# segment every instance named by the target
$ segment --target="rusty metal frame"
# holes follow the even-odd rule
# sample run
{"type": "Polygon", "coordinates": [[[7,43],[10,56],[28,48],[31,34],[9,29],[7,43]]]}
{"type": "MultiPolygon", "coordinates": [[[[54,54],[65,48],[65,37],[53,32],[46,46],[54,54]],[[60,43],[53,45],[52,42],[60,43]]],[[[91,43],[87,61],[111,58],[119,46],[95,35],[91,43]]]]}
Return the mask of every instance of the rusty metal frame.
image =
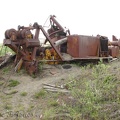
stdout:
{"type": "Polygon", "coordinates": [[[41,25],[39,25],[39,29],[41,29],[41,30],[45,36],[46,38],[54,49],[57,53],[61,59],[62,60],[63,60],[62,56],[58,49],[56,47],[52,42],[50,37],[48,36],[46,32],[41,25]]]}

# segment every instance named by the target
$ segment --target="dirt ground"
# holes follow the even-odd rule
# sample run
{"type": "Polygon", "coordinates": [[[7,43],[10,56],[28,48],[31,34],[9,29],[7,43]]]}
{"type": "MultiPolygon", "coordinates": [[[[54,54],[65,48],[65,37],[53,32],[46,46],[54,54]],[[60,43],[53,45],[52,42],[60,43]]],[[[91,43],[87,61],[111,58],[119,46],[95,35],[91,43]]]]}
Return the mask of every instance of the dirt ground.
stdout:
{"type": "Polygon", "coordinates": [[[3,85],[0,86],[1,93],[0,94],[0,120],[7,118],[7,112],[9,111],[9,105],[12,106],[12,111],[19,111],[20,107],[21,107],[20,105],[24,106],[25,111],[26,110],[29,108],[30,104],[32,104],[36,105],[36,103],[33,98],[34,94],[42,89],[44,83],[48,84],[57,85],[62,85],[69,81],[75,77],[80,76],[81,71],[80,67],[74,64],[70,64],[70,67],[72,67],[68,69],[64,69],[62,65],[44,65],[41,72],[38,75],[37,73],[37,77],[31,76],[27,74],[24,70],[22,70],[18,73],[15,73],[13,67],[12,63],[11,65],[7,66],[7,68],[5,67],[2,69],[0,69],[0,82],[3,82],[3,85]],[[7,85],[9,80],[15,80],[19,81],[20,84],[14,87],[9,88],[7,85]],[[25,92],[28,94],[22,98],[21,93],[25,92]],[[15,94],[10,94],[9,96],[9,93],[14,93],[15,91],[15,94]],[[7,106],[8,108],[6,108],[7,106]]]}
{"type": "MultiPolygon", "coordinates": [[[[41,107],[39,108],[40,105],[44,103],[45,105],[45,100],[44,102],[41,100],[36,100],[33,96],[42,89],[44,85],[42,84],[49,84],[59,86],[66,84],[66,83],[71,81],[75,78],[80,78],[80,77],[82,73],[82,67],[77,64],[65,64],[61,65],[62,64],[54,65],[49,65],[45,64],[42,69],[36,76],[32,76],[28,75],[24,69],[20,70],[18,73],[14,72],[13,62],[8,65],[0,70],[0,120],[9,120],[13,120],[13,117],[10,119],[10,115],[12,115],[16,113],[16,111],[23,111],[23,112],[31,110],[33,106],[37,108],[35,111],[31,111],[34,112],[35,115],[38,114],[40,115],[39,116],[39,117],[32,118],[29,120],[35,120],[39,119],[42,111],[42,109],[41,107]],[[19,84],[14,87],[9,87],[8,84],[10,80],[14,80],[19,82],[19,84]],[[23,95],[23,93],[25,93],[28,95],[23,95]],[[67,65],[67,67],[67,68],[65,68],[64,67],[67,65]],[[11,110],[13,112],[10,114],[11,110]],[[68,67],[69,67],[71,68],[67,69],[68,67]]],[[[119,73],[120,67],[120,60],[118,60],[110,63],[108,63],[111,67],[110,72],[117,74],[117,75],[119,78],[120,71],[119,73]]],[[[25,120],[23,119],[17,119],[20,120],[25,120]]],[[[14,120],[17,120],[16,119],[15,117],[14,120]]]]}

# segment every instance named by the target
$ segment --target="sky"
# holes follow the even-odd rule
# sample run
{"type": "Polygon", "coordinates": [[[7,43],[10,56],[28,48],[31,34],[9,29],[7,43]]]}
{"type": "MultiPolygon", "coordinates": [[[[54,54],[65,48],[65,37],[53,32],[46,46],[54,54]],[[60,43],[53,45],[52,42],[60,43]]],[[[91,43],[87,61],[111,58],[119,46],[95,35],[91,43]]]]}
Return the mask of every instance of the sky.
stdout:
{"type": "Polygon", "coordinates": [[[71,33],[71,34],[88,35],[92,35],[96,36],[98,34],[105,36],[107,36],[110,40],[112,37],[112,35],[114,35],[118,38],[120,38],[119,28],[120,26],[120,17],[119,10],[120,12],[119,0],[2,0],[0,4],[0,13],[1,17],[0,18],[0,43],[2,43],[4,38],[4,34],[7,29],[13,28],[17,29],[18,25],[25,26],[29,26],[30,22],[32,24],[37,21],[40,25],[44,25],[45,22],[49,15],[56,15],[61,25],[70,29],[71,33]]]}

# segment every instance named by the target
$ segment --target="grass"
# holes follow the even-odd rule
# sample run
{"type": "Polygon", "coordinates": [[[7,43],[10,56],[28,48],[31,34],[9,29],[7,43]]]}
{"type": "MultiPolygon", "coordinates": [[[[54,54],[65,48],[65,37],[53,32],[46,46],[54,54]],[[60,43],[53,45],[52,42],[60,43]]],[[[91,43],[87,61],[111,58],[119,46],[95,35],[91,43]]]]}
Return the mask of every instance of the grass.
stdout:
{"type": "Polygon", "coordinates": [[[58,101],[54,100],[53,100],[49,102],[49,105],[55,107],[59,105],[58,101]]]}
{"type": "Polygon", "coordinates": [[[45,97],[46,93],[47,92],[43,89],[41,90],[40,91],[35,93],[34,97],[37,99],[45,97]]]}
{"type": "MultiPolygon", "coordinates": [[[[66,87],[70,92],[70,94],[66,94],[58,93],[47,92],[43,89],[35,93],[34,92],[34,97],[27,109],[24,105],[19,104],[16,108],[16,110],[21,111],[27,110],[33,113],[42,115],[43,117],[42,118],[47,120],[48,119],[52,119],[56,120],[61,118],[62,117],[62,119],[69,120],[69,118],[71,118],[75,120],[103,120],[114,119],[119,120],[120,100],[120,76],[119,72],[120,70],[119,63],[117,66],[115,63],[115,67],[111,67],[112,65],[107,64],[103,64],[102,60],[96,65],[90,64],[83,67],[80,67],[81,71],[80,76],[76,78],[74,77],[76,76],[72,76],[64,81],[70,82],[70,83],[66,85],[66,87]],[[72,84],[70,81],[73,81],[72,84]],[[60,115],[64,115],[62,116],[60,117],[60,115]]],[[[20,84],[19,81],[15,80],[10,80],[8,86],[12,89],[11,87],[14,87],[20,84]]],[[[13,109],[11,105],[10,104],[6,105],[4,103],[4,109],[7,110],[11,110],[13,109]]],[[[27,92],[22,91],[19,95],[22,96],[27,96],[27,92]]],[[[8,68],[4,69],[5,74],[10,69],[8,68]]],[[[3,99],[8,100],[10,99],[7,96],[3,99]]],[[[2,80],[0,83],[1,87],[3,85],[2,80]]],[[[13,91],[13,94],[17,92],[18,91],[13,91]]],[[[23,97],[21,97],[22,101],[23,97]]],[[[1,99],[3,100],[2,96],[1,99]]]]}
{"type": "Polygon", "coordinates": [[[45,61],[41,61],[43,62],[39,62],[38,66],[38,70],[41,72],[43,69],[44,64],[45,66],[45,61]]]}
{"type": "Polygon", "coordinates": [[[11,94],[15,94],[19,91],[16,90],[14,90],[9,93],[11,96],[11,94]]]}
{"type": "Polygon", "coordinates": [[[20,84],[20,82],[16,80],[11,80],[13,79],[9,80],[9,82],[8,86],[10,87],[14,87],[20,84]]]}
{"type": "Polygon", "coordinates": [[[23,96],[27,96],[27,92],[23,92],[19,95],[23,96]]]}
{"type": "Polygon", "coordinates": [[[4,83],[4,81],[0,81],[0,85],[1,87],[4,83]]]}
{"type": "Polygon", "coordinates": [[[4,47],[1,43],[0,46],[0,56],[4,56],[6,53],[11,52],[9,53],[14,53],[9,47],[5,46],[4,47]]]}
{"type": "Polygon", "coordinates": [[[14,111],[18,111],[18,112],[26,110],[25,109],[25,108],[23,104],[19,104],[16,106],[16,110],[14,111]]]}
{"type": "Polygon", "coordinates": [[[13,109],[12,108],[12,107],[10,104],[6,104],[4,107],[4,109],[9,110],[13,109]]]}
{"type": "Polygon", "coordinates": [[[74,98],[73,102],[71,104],[67,104],[65,108],[70,114],[74,119],[88,119],[93,120],[93,119],[97,120],[108,119],[112,113],[112,111],[107,112],[109,111],[103,112],[106,110],[102,110],[104,106],[109,104],[114,107],[115,104],[113,103],[116,103],[116,109],[120,102],[120,95],[118,94],[117,87],[119,84],[120,83],[115,76],[110,73],[109,72],[109,66],[102,63],[98,63],[100,64],[94,66],[91,71],[89,71],[87,77],[86,76],[86,71],[88,71],[89,70],[84,69],[83,71],[84,71],[80,79],[76,81],[73,87],[70,87],[72,97],[74,98]]]}
{"type": "MultiPolygon", "coordinates": [[[[69,84],[67,84],[67,89],[71,91],[70,95],[64,94],[63,95],[55,93],[54,94],[47,93],[45,94],[45,98],[43,97],[43,101],[40,101],[44,104],[43,110],[43,114],[44,118],[49,119],[52,117],[54,119],[59,119],[60,115],[62,114],[63,119],[67,119],[71,118],[75,120],[96,120],[119,119],[119,112],[115,112],[120,110],[120,93],[118,90],[120,83],[118,77],[110,72],[110,65],[103,64],[101,61],[99,64],[92,66],[94,65],[88,65],[84,67],[81,68],[82,72],[81,73],[80,78],[74,79],[76,78],[72,78],[73,82],[69,84]]],[[[36,98],[40,98],[41,97],[39,96],[44,96],[44,92],[39,92],[41,93],[36,94],[36,98]]],[[[119,68],[114,70],[119,70],[119,68]]]]}
{"type": "MultiPolygon", "coordinates": [[[[45,120],[49,120],[51,116],[53,116],[55,112],[55,109],[53,108],[49,108],[51,109],[46,109],[44,113],[44,118],[45,120]]],[[[51,120],[52,120],[52,119],[51,118],[51,120]]]]}
{"type": "Polygon", "coordinates": [[[4,74],[9,72],[10,70],[10,66],[5,66],[7,67],[4,67],[2,71],[3,71],[4,74]]]}

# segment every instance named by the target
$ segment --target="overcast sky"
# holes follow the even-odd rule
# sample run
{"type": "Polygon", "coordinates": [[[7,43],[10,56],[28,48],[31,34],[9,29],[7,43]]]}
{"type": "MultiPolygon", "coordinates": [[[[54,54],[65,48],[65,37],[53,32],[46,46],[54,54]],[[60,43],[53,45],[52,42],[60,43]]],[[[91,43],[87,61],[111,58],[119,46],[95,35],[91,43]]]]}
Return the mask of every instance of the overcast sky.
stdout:
{"type": "Polygon", "coordinates": [[[120,0],[2,0],[0,4],[0,16],[1,14],[0,21],[0,42],[2,42],[4,38],[4,33],[6,29],[14,28],[17,29],[17,26],[20,25],[28,26],[31,23],[37,22],[42,25],[44,24],[49,15],[56,15],[58,19],[63,27],[65,26],[70,29],[71,33],[73,34],[88,35],[92,35],[96,36],[98,34],[106,36],[108,36],[110,39],[113,34],[119,38],[120,38],[120,29],[119,31],[120,25],[120,19],[119,15],[120,9],[120,0]]]}

